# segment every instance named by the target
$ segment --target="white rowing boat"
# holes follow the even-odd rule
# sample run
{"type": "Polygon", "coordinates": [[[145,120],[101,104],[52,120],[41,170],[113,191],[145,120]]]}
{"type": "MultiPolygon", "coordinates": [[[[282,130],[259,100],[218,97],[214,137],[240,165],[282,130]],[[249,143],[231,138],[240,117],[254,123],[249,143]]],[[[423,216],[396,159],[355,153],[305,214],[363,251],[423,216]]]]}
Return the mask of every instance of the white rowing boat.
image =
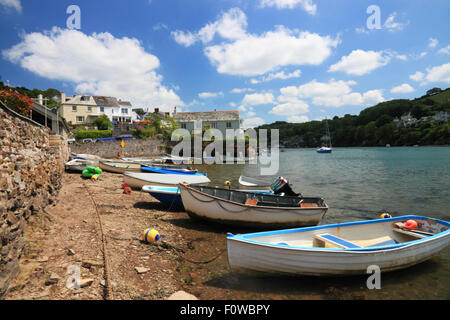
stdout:
{"type": "Polygon", "coordinates": [[[178,186],[179,183],[185,182],[189,184],[206,184],[210,182],[210,179],[205,175],[196,175],[164,174],[154,173],[132,172],[125,172],[123,178],[123,182],[132,188],[135,189],[141,190],[143,186],[147,185],[160,186],[178,186]]]}
{"type": "Polygon", "coordinates": [[[379,267],[382,272],[405,268],[429,259],[449,245],[450,241],[450,222],[424,217],[411,215],[392,218],[316,226],[312,227],[282,230],[227,236],[228,260],[231,270],[302,275],[343,275],[366,274],[368,267],[374,265],[379,267]],[[413,231],[402,228],[401,223],[411,219],[417,222],[418,228],[413,231]]]}
{"type": "Polygon", "coordinates": [[[183,204],[187,212],[190,216],[215,222],[257,228],[291,227],[298,226],[306,226],[317,225],[328,210],[328,208],[323,199],[319,198],[290,196],[283,196],[251,192],[209,187],[199,186],[194,186],[181,183],[179,186],[183,204]]]}
{"type": "Polygon", "coordinates": [[[99,167],[103,170],[115,173],[134,172],[140,172],[141,170],[141,164],[132,162],[118,161],[99,161],[99,167]]]}

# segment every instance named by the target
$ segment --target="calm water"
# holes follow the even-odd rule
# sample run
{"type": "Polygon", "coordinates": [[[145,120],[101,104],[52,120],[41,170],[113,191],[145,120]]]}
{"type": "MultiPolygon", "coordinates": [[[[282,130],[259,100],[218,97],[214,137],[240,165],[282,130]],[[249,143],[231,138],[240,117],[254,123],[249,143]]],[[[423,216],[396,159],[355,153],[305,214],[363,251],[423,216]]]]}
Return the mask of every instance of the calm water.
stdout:
{"type": "MultiPolygon", "coordinates": [[[[381,212],[388,212],[394,216],[409,214],[422,215],[446,220],[450,220],[450,147],[385,147],[380,148],[334,148],[332,154],[317,154],[314,149],[288,149],[280,153],[280,166],[278,175],[262,178],[271,183],[276,176],[287,177],[295,190],[306,196],[322,196],[330,208],[323,223],[343,222],[378,218],[381,212]]],[[[389,273],[382,276],[382,290],[368,290],[365,285],[366,277],[360,277],[341,279],[321,279],[302,277],[301,285],[293,289],[289,282],[298,281],[287,277],[271,281],[264,279],[233,279],[234,275],[225,274],[215,285],[229,288],[226,283],[234,283],[231,289],[248,293],[243,298],[281,298],[300,299],[306,295],[331,298],[410,299],[449,299],[450,271],[450,249],[448,248],[431,260],[420,265],[400,271],[389,273]]],[[[224,165],[202,166],[202,170],[207,172],[214,185],[222,186],[225,180],[230,180],[233,187],[238,187],[238,179],[240,175],[259,177],[259,165],[224,165]]]]}

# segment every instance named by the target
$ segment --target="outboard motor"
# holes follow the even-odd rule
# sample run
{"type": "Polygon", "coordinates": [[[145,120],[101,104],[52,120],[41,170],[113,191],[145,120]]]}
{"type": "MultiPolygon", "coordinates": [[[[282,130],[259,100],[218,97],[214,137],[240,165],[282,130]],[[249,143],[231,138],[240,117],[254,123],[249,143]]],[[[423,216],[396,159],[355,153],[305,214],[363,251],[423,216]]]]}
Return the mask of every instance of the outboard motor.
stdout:
{"type": "Polygon", "coordinates": [[[299,193],[295,193],[292,189],[286,178],[282,177],[278,177],[272,184],[271,186],[271,190],[273,191],[275,195],[279,195],[283,193],[284,195],[289,196],[301,196],[301,194],[299,193]]]}

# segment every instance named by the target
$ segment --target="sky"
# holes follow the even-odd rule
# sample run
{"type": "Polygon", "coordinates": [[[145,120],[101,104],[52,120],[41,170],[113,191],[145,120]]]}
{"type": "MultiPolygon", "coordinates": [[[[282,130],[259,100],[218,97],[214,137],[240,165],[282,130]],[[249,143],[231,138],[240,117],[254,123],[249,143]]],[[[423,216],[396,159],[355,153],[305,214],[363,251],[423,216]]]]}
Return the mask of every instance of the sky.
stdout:
{"type": "Polygon", "coordinates": [[[193,111],[238,110],[246,128],[277,121],[302,122],[352,114],[356,115],[365,108],[386,100],[419,97],[432,87],[448,88],[450,83],[450,1],[446,0],[351,0],[135,0],[131,1],[111,0],[70,1],[60,0],[0,0],[0,81],[16,86],[42,89],[55,88],[69,95],[84,94],[111,96],[131,101],[134,107],[157,107],[165,111],[193,111]]]}

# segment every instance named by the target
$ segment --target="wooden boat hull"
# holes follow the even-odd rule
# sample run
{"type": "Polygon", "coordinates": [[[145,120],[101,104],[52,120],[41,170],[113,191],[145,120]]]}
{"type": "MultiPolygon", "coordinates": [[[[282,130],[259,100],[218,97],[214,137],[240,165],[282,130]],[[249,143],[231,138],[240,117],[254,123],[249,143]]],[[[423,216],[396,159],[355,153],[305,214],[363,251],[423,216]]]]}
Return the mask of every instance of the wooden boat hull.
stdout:
{"type": "MultiPolygon", "coordinates": [[[[331,248],[320,248],[304,246],[300,242],[296,245],[288,245],[289,234],[294,234],[299,229],[273,231],[271,236],[269,232],[264,232],[237,236],[227,235],[228,262],[233,271],[301,275],[328,276],[337,275],[346,275],[367,274],[367,268],[373,265],[378,266],[382,272],[391,271],[408,267],[429,259],[449,245],[450,241],[450,229],[436,235],[413,241],[391,245],[359,248],[353,249],[331,248]],[[273,243],[263,241],[264,236],[272,237],[273,243]]],[[[425,217],[410,216],[396,217],[398,218],[372,220],[368,222],[361,222],[304,228],[301,232],[321,233],[328,228],[333,227],[338,234],[347,225],[382,223],[390,223],[405,219],[429,219],[425,217]]],[[[450,226],[448,222],[442,221],[445,225],[450,226]]]]}
{"type": "Polygon", "coordinates": [[[119,161],[99,161],[99,166],[102,170],[114,173],[135,172],[140,172],[141,170],[141,165],[136,163],[119,161]]]}
{"type": "Polygon", "coordinates": [[[153,173],[131,172],[125,172],[123,176],[123,182],[129,186],[134,189],[141,190],[143,186],[148,185],[167,187],[179,186],[177,185],[182,182],[186,182],[190,184],[206,184],[211,181],[205,176],[183,175],[179,175],[173,174],[169,175],[153,173]]]}
{"type": "Polygon", "coordinates": [[[328,210],[327,206],[315,208],[307,208],[295,207],[285,208],[264,206],[266,207],[242,204],[221,199],[201,192],[181,183],[179,186],[183,204],[187,213],[192,217],[212,221],[212,222],[256,228],[267,228],[309,226],[317,225],[328,210]]]}

